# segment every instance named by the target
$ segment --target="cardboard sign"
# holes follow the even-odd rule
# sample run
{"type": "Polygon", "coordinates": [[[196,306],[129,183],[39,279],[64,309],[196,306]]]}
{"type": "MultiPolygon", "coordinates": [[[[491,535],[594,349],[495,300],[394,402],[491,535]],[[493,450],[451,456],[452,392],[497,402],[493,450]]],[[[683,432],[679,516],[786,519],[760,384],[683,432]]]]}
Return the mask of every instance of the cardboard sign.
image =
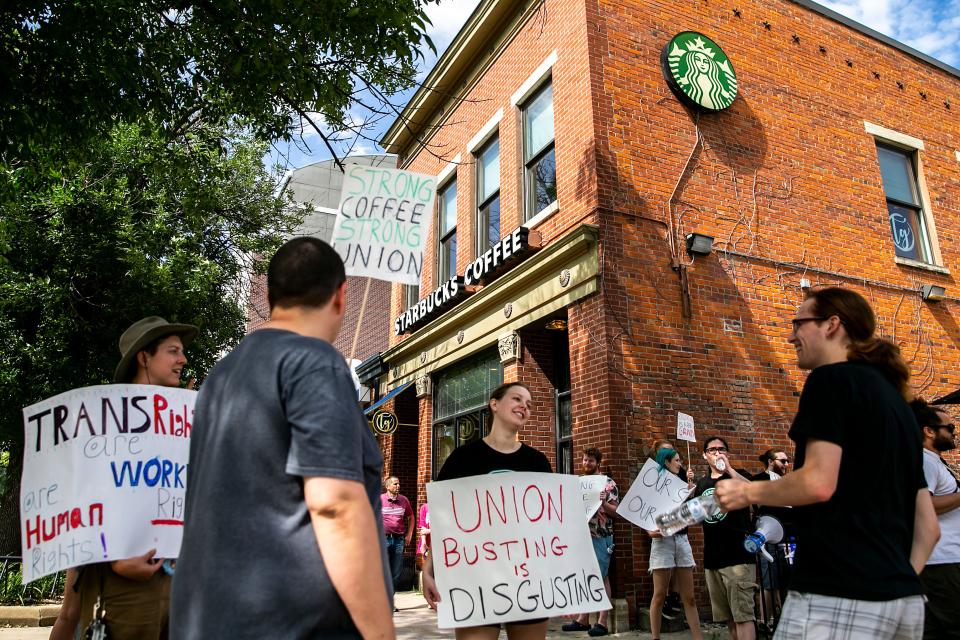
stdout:
{"type": "Polygon", "coordinates": [[[156,558],[177,558],[181,543],[189,445],[196,391],[148,385],[123,384],[86,387],[60,394],[24,409],[25,446],[20,501],[20,509],[24,584],[67,568],[97,562],[129,558],[157,548],[156,558]]]}
{"type": "Polygon", "coordinates": [[[596,514],[602,503],[601,495],[610,479],[606,476],[601,474],[593,474],[579,477],[580,486],[587,522],[596,514]]]}
{"type": "Polygon", "coordinates": [[[430,507],[433,565],[441,600],[438,607],[438,625],[441,629],[492,624],[605,610],[610,608],[583,511],[578,478],[564,474],[507,472],[427,484],[427,496],[430,507]]]}
{"type": "Polygon", "coordinates": [[[694,420],[690,415],[678,412],[677,417],[677,439],[692,442],[696,442],[696,439],[694,429],[694,420]]]}
{"type": "Polygon", "coordinates": [[[685,501],[690,491],[686,482],[667,470],[660,471],[656,462],[648,459],[626,495],[620,502],[617,513],[634,524],[650,531],[657,530],[655,519],[659,514],[671,511],[685,501]]]}
{"type": "Polygon", "coordinates": [[[388,168],[353,164],[348,165],[344,176],[338,213],[332,236],[333,246],[343,259],[347,275],[364,276],[411,285],[419,285],[427,232],[430,225],[436,191],[436,177],[388,168]]]}

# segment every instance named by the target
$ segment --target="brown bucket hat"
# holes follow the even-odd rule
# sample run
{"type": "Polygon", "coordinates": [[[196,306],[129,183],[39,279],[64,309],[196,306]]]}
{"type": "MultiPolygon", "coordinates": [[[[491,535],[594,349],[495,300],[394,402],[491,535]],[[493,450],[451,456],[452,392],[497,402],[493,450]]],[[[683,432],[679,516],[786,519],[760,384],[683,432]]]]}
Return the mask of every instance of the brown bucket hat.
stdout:
{"type": "Polygon", "coordinates": [[[199,331],[197,326],[186,324],[173,324],[158,316],[149,316],[134,323],[122,334],[119,340],[119,348],[121,355],[121,359],[115,370],[114,383],[128,382],[133,377],[131,369],[136,354],[155,339],[171,335],[180,335],[185,347],[195,339],[199,331]]]}

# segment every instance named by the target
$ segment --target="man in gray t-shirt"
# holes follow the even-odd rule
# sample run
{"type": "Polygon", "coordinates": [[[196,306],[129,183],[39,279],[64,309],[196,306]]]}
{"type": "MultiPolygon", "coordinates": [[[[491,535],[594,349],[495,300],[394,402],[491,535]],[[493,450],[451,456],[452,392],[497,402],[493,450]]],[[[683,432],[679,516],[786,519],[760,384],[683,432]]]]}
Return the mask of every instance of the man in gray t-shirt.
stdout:
{"type": "Polygon", "coordinates": [[[271,262],[268,276],[271,322],[246,337],[236,349],[216,365],[200,389],[192,432],[184,533],[173,586],[170,637],[185,640],[215,638],[393,638],[390,574],[384,546],[379,497],[382,457],[356,401],[357,395],[344,359],[330,344],[339,331],[346,302],[342,261],[328,245],[312,238],[298,238],[281,247],[271,262]]]}

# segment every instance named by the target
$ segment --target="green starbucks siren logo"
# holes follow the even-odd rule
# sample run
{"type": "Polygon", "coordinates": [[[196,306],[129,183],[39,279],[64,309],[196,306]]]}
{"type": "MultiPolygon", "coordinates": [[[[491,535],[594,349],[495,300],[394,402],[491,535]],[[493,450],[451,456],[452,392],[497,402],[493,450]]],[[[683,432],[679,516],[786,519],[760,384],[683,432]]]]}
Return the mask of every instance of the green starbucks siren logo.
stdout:
{"type": "Polygon", "coordinates": [[[737,80],[732,64],[721,48],[708,37],[696,32],[686,31],[674,36],[663,50],[661,57],[664,76],[673,91],[683,100],[693,106],[709,111],[717,111],[728,108],[733,102],[737,93],[737,80]]]}

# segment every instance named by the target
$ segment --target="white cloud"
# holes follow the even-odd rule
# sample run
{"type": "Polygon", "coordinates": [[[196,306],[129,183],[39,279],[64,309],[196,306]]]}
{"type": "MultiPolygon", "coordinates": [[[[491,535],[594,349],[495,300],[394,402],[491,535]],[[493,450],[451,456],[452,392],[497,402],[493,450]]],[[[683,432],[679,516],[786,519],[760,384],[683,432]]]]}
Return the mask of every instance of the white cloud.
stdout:
{"type": "Polygon", "coordinates": [[[427,32],[433,41],[439,54],[443,52],[460,30],[479,3],[479,0],[442,0],[437,4],[428,5],[426,12],[432,23],[427,32]]]}

